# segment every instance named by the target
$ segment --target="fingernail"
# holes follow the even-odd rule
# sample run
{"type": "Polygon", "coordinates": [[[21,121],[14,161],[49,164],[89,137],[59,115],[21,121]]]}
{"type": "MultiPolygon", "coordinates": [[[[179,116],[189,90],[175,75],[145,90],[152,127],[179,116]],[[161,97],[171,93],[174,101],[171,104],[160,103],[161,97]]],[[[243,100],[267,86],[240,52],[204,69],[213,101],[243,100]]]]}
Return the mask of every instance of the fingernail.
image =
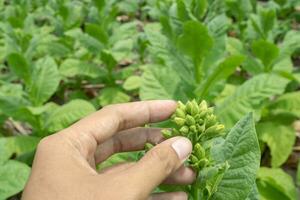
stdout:
{"type": "Polygon", "coordinates": [[[180,160],[184,160],[187,159],[187,158],[190,154],[192,150],[192,146],[191,141],[186,138],[182,137],[178,139],[171,145],[173,149],[174,149],[178,156],[180,160]]]}

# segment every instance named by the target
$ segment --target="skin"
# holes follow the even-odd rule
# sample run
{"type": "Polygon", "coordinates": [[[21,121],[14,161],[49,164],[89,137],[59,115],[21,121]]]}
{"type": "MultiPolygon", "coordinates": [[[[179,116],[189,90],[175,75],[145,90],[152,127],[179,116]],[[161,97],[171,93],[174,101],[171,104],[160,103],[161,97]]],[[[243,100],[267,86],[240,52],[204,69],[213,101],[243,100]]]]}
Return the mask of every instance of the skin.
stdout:
{"type": "Polygon", "coordinates": [[[189,168],[182,165],[192,150],[192,145],[186,138],[176,137],[164,141],[159,129],[155,128],[142,128],[142,126],[148,123],[157,122],[167,119],[176,110],[176,102],[165,100],[163,101],[147,101],[107,106],[74,124],[66,129],[45,138],[39,143],[33,164],[31,175],[23,193],[22,199],[25,200],[84,200],[98,200],[102,199],[117,200],[142,200],[146,199],[157,200],[187,200],[187,195],[183,192],[177,192],[153,194],[152,191],[159,185],[163,183],[168,184],[191,184],[195,178],[194,172],[189,168]],[[95,166],[103,161],[115,153],[139,150],[143,149],[146,141],[157,145],[149,151],[146,154],[142,159],[135,163],[124,163],[105,169],[101,171],[97,171],[95,166]]]}

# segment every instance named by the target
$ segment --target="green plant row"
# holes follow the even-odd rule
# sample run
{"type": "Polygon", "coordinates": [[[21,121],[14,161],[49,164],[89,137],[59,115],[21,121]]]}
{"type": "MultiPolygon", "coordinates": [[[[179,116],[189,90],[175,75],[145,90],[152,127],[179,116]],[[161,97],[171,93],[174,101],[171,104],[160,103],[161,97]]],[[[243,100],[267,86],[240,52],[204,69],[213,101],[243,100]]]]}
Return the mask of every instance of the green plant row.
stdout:
{"type": "MultiPolygon", "coordinates": [[[[157,191],[183,190],[189,193],[192,199],[231,199],[296,200],[300,178],[298,165],[299,155],[299,136],[295,133],[300,129],[295,126],[300,117],[299,67],[300,53],[300,2],[296,0],[140,0],[133,1],[129,0],[0,0],[0,186],[0,199],[19,198],[29,174],[35,150],[40,139],[65,128],[85,116],[108,104],[128,102],[137,100],[170,99],[181,101],[177,110],[171,119],[163,123],[151,125],[167,128],[163,133],[167,137],[181,135],[190,138],[194,146],[193,154],[187,163],[197,171],[197,180],[194,185],[185,187],[160,186],[157,191]],[[289,159],[292,154],[296,161],[289,159]]],[[[124,153],[107,160],[100,168],[128,159],[137,160],[140,153],[124,153]]]]}

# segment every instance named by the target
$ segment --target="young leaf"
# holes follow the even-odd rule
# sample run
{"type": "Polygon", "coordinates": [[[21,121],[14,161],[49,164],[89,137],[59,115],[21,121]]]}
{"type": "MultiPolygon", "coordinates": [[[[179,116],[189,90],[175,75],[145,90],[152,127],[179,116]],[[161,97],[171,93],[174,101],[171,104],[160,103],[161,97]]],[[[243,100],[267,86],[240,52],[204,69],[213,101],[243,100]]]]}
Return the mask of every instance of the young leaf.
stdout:
{"type": "Polygon", "coordinates": [[[0,184],[0,199],[6,199],[22,191],[27,181],[30,174],[30,167],[20,162],[12,160],[10,160],[2,164],[0,164],[0,175],[1,179],[0,184]]]}
{"type": "Polygon", "coordinates": [[[295,200],[297,199],[296,194],[296,190],[292,177],[291,177],[281,169],[279,168],[270,169],[272,168],[261,167],[258,173],[257,180],[257,184],[261,199],[272,200],[295,200]]]}
{"type": "Polygon", "coordinates": [[[256,134],[253,118],[252,114],[249,114],[243,118],[232,128],[227,136],[225,141],[222,145],[219,150],[219,156],[218,163],[227,161],[229,165],[229,169],[226,170],[220,183],[218,186],[217,192],[213,195],[212,199],[218,200],[221,199],[226,199],[235,200],[246,199],[247,197],[253,189],[253,186],[255,182],[256,173],[259,168],[260,160],[260,150],[258,140],[256,134]]]}
{"type": "Polygon", "coordinates": [[[25,83],[28,83],[30,79],[30,68],[26,60],[21,54],[17,53],[10,53],[7,58],[8,64],[11,69],[17,76],[25,81],[25,83]]]}
{"type": "Polygon", "coordinates": [[[265,34],[265,36],[273,29],[276,23],[276,13],[274,9],[261,9],[259,13],[261,27],[263,30],[265,34]]]}
{"type": "Polygon", "coordinates": [[[108,44],[108,40],[109,40],[107,33],[104,31],[102,27],[96,24],[91,24],[87,23],[86,25],[85,23],[85,30],[87,34],[88,32],[88,34],[96,39],[103,44],[106,45],[108,44]]]}
{"type": "Polygon", "coordinates": [[[259,123],[257,126],[257,130],[259,137],[259,139],[266,143],[269,147],[271,152],[272,159],[271,157],[271,163],[272,167],[279,167],[286,161],[293,149],[293,146],[295,142],[296,136],[296,134],[292,127],[287,126],[276,123],[270,122],[262,122],[264,123],[259,123]]]}
{"type": "Polygon", "coordinates": [[[244,115],[249,112],[255,111],[260,109],[264,101],[271,97],[275,95],[282,94],[285,88],[289,81],[286,79],[274,74],[260,74],[248,80],[236,89],[235,93],[225,99],[221,104],[217,105],[216,111],[220,119],[225,125],[225,126],[229,128],[233,126],[235,122],[236,122],[244,115]]]}
{"type": "Polygon", "coordinates": [[[193,0],[192,3],[192,11],[194,16],[200,21],[201,21],[203,17],[206,12],[208,7],[208,3],[207,0],[193,0]]]}
{"type": "Polygon", "coordinates": [[[179,37],[178,42],[178,47],[186,54],[190,56],[193,60],[197,60],[200,61],[209,51],[212,48],[213,44],[213,40],[209,34],[207,28],[202,23],[195,21],[187,21],[184,25],[183,30],[183,34],[179,37]]]}
{"type": "Polygon", "coordinates": [[[279,54],[279,50],[277,46],[267,41],[262,40],[258,40],[258,41],[253,42],[252,47],[253,54],[261,60],[264,65],[265,69],[268,70],[270,69],[271,65],[278,56],[279,54]]]}
{"type": "Polygon", "coordinates": [[[55,62],[51,57],[47,57],[41,59],[37,61],[35,65],[31,76],[31,80],[30,84],[27,89],[32,103],[36,106],[42,105],[45,102],[54,94],[59,84],[60,80],[60,76],[55,62]]]}
{"type": "Polygon", "coordinates": [[[140,76],[136,76],[134,75],[129,77],[125,80],[125,81],[123,85],[123,88],[128,91],[134,90],[140,88],[141,83],[141,79],[142,80],[140,76]]]}

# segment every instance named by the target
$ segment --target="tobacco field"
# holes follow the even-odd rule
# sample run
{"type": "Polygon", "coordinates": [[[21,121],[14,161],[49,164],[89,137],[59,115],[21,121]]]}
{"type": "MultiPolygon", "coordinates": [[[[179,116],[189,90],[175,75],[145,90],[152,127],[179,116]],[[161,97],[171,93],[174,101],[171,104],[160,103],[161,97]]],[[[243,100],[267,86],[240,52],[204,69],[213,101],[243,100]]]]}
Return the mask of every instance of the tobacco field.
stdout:
{"type": "MultiPolygon", "coordinates": [[[[205,139],[211,146],[205,150],[213,163],[205,168],[196,160],[192,162],[197,168],[203,184],[188,186],[160,186],[157,191],[183,190],[190,194],[190,200],[259,200],[296,200],[300,198],[300,0],[0,0],[0,200],[19,200],[23,189],[29,175],[36,148],[40,140],[65,128],[82,118],[109,104],[122,103],[142,100],[171,99],[185,103],[194,99],[198,102],[205,100],[210,106],[214,106],[214,114],[224,126],[226,134],[219,137],[205,139]],[[196,195],[192,194],[195,188],[199,190],[196,195]]],[[[144,152],[129,152],[115,155],[100,165],[98,169],[127,160],[137,160],[144,152]]],[[[172,119],[152,126],[173,127],[172,119]]],[[[179,132],[190,132],[181,128],[181,121],[176,120],[179,132]]],[[[201,103],[199,109],[207,106],[201,103]]]]}

